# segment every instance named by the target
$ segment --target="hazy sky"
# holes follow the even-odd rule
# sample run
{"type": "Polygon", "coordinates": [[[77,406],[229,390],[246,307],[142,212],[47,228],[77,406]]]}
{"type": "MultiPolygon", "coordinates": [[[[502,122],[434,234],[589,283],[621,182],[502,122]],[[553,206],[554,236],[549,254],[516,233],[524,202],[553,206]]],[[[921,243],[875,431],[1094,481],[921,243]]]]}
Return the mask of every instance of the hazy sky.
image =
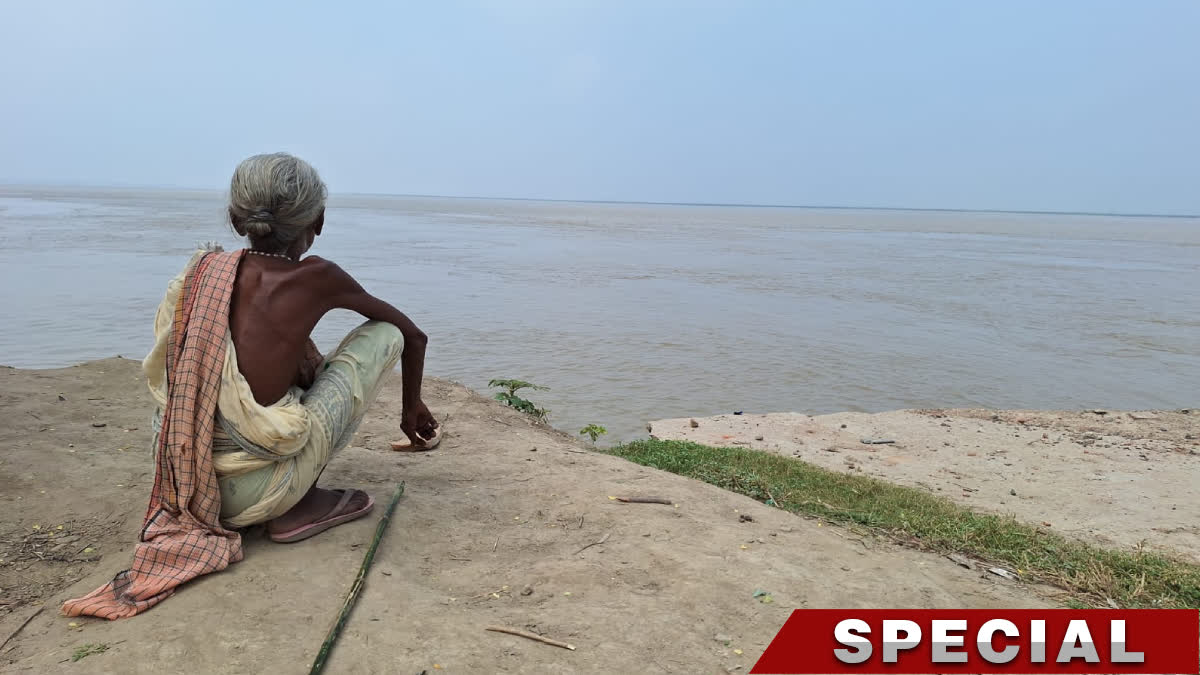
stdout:
{"type": "Polygon", "coordinates": [[[253,153],[288,149],[314,163],[334,192],[355,192],[699,202],[1200,213],[1200,1],[866,1],[592,2],[38,2],[27,0],[0,7],[0,182],[224,188],[236,162],[253,153]]]}

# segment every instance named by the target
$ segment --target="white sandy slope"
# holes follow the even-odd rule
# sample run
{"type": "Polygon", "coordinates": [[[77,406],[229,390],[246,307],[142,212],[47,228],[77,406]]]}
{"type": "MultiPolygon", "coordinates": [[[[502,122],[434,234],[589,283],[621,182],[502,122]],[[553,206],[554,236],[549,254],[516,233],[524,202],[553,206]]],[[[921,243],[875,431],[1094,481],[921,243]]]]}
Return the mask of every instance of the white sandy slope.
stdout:
{"type": "Polygon", "coordinates": [[[976,509],[1014,515],[1020,520],[1127,550],[1143,544],[1200,558],[1200,411],[1069,412],[966,410],[928,410],[810,416],[796,413],[726,415],[696,419],[696,428],[688,417],[651,422],[652,437],[723,446],[735,446],[765,450],[800,459],[833,470],[863,474],[924,489],[976,509]],[[864,440],[895,440],[892,444],[865,444],[864,440]]]}

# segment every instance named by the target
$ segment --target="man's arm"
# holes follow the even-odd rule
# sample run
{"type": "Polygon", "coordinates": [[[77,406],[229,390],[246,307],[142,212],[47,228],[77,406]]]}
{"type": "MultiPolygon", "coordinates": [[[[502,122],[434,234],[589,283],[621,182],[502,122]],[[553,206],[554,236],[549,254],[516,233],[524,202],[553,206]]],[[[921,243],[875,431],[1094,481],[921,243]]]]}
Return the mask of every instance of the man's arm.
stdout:
{"type": "Polygon", "coordinates": [[[404,344],[401,360],[403,387],[403,413],[402,428],[414,443],[433,437],[437,424],[420,398],[425,354],[428,338],[406,315],[388,303],[371,295],[347,273],[334,263],[322,260],[322,286],[325,290],[326,311],[333,309],[347,309],[358,313],[368,319],[389,323],[399,328],[404,338],[404,344]],[[414,430],[419,437],[414,437],[414,430]]]}

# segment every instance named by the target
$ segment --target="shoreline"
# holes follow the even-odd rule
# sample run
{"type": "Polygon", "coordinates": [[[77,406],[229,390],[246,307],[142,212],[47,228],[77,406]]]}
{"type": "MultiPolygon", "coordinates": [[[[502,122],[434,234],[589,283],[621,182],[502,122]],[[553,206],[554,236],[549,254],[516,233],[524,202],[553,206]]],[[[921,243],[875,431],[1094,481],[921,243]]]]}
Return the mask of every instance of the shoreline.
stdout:
{"type": "MultiPolygon", "coordinates": [[[[331,672],[419,672],[435,665],[466,671],[494,670],[497,662],[515,672],[644,670],[647,663],[669,664],[676,673],[741,667],[748,671],[794,607],[1034,608],[1056,606],[1061,595],[1053,587],[1001,578],[883,537],[787,512],[728,490],[595,451],[581,441],[451,381],[426,378],[426,399],[447,435],[435,451],[399,454],[388,447],[398,437],[400,378],[386,383],[352,444],[331,461],[322,484],[360,487],[381,500],[399,481],[408,486],[377,555],[362,598],[331,661],[331,672]],[[544,648],[483,631],[487,625],[517,626],[577,645],[578,652],[544,648]],[[672,505],[624,503],[615,498],[638,495],[670,498],[672,505]],[[769,590],[773,604],[763,604],[755,594],[769,590]]],[[[108,644],[108,651],[87,657],[88,672],[117,673],[131,660],[157,672],[301,669],[313,657],[370,540],[378,514],[334,529],[296,545],[274,545],[262,537],[260,527],[244,532],[246,560],[181,587],[177,595],[144,615],[114,622],[59,616],[57,604],[106,582],[129,563],[154,469],[149,447],[150,402],[137,360],[107,359],[58,370],[0,369],[0,636],[33,617],[0,652],[0,668],[71,673],[70,656],[83,644],[108,644]]],[[[920,448],[899,424],[884,425],[891,417],[919,415],[940,434],[973,439],[976,424],[999,422],[967,416],[933,417],[943,411],[807,416],[860,444],[859,434],[894,433],[901,443],[870,447],[889,472],[915,464],[920,448]],[[905,453],[915,461],[888,463],[889,453],[905,453]]],[[[839,447],[825,451],[815,440],[804,451],[841,461],[871,452],[839,447]]],[[[687,434],[716,433],[718,421],[681,419],[687,434]]],[[[1155,454],[1196,465],[1200,458],[1172,451],[1155,454]]],[[[982,509],[988,496],[982,485],[966,501],[982,509]]],[[[655,435],[666,434],[667,422],[652,423],[655,435]]],[[[1064,453],[1070,439],[1049,448],[1064,453]]],[[[752,416],[721,416],[740,423],[752,416]]]]}
{"type": "MultiPolygon", "coordinates": [[[[395,376],[385,385],[353,443],[330,462],[321,484],[363,488],[380,501],[402,480],[407,488],[381,545],[366,588],[332,657],[330,672],[421,672],[438,664],[448,671],[491,672],[499,663],[512,672],[637,672],[656,662],[680,673],[751,667],[794,607],[886,606],[1031,608],[1055,605],[1042,587],[981,574],[936,555],[880,539],[863,544],[845,537],[842,529],[788,513],[720,488],[607,455],[458,384],[427,378],[426,401],[447,431],[436,451],[395,453],[387,446],[398,436],[400,383],[395,376]],[[518,627],[570,642],[578,651],[547,648],[483,630],[489,624],[518,627]],[[670,498],[675,505],[621,503],[615,496],[651,495],[670,498]],[[755,600],[756,588],[771,591],[773,604],[755,600]]],[[[149,428],[150,400],[137,361],[112,359],[53,371],[0,370],[0,485],[0,636],[33,617],[0,652],[0,669],[74,673],[71,655],[83,644],[106,644],[109,651],[87,657],[87,672],[122,672],[131,661],[157,673],[306,670],[349,586],[379,517],[377,513],[293,545],[271,544],[255,527],[245,532],[246,558],[227,570],[198,579],[146,614],[117,622],[61,617],[56,610],[61,600],[88,592],[128,565],[153,475],[149,428]]]]}

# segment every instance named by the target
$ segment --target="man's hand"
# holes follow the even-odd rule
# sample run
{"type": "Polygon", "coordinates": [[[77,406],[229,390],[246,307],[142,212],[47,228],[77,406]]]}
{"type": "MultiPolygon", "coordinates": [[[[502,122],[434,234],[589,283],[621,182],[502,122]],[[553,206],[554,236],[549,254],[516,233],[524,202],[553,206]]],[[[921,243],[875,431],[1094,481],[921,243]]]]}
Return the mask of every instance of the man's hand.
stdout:
{"type": "Polygon", "coordinates": [[[424,446],[428,440],[432,439],[439,425],[429,410],[423,402],[418,401],[410,405],[406,405],[402,414],[401,429],[406,435],[414,446],[424,446]]]}

